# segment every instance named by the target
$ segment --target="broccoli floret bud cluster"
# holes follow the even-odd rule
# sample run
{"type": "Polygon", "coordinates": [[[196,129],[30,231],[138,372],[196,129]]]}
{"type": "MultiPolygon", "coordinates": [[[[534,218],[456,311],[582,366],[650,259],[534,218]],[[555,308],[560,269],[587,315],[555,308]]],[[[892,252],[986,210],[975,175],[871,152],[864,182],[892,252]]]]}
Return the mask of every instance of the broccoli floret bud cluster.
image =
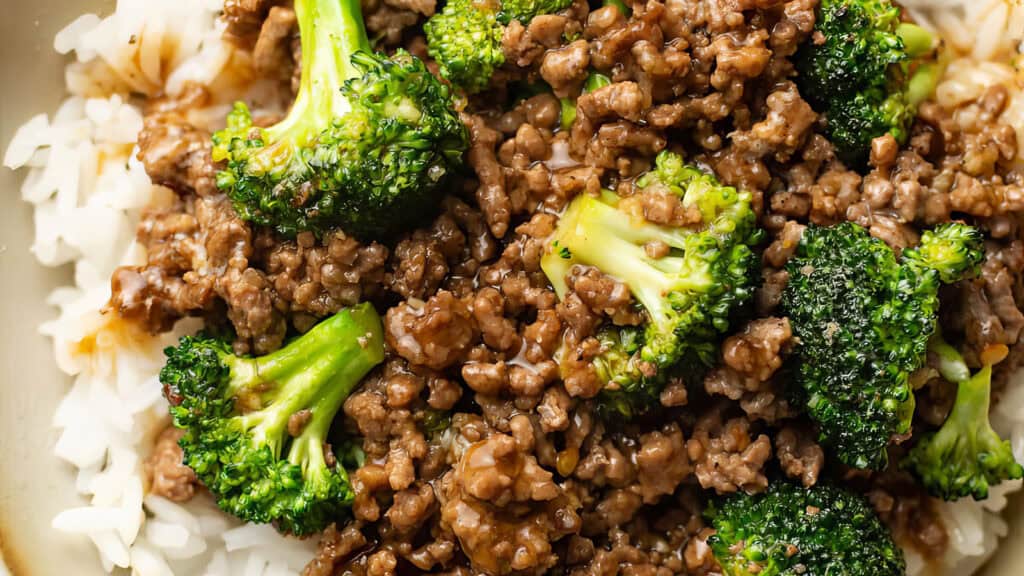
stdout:
{"type": "Polygon", "coordinates": [[[818,9],[814,36],[798,51],[795,61],[798,72],[796,79],[802,95],[818,111],[826,116],[828,134],[840,159],[858,169],[866,163],[873,138],[889,133],[900,143],[905,143],[919,104],[931,95],[940,75],[940,66],[933,56],[935,40],[930,33],[915,24],[901,22],[900,9],[887,0],[823,0],[818,9]]]}
{"type": "Polygon", "coordinates": [[[336,314],[272,354],[254,358],[236,357],[225,342],[204,335],[183,337],[178,346],[165,349],[167,360],[160,375],[174,425],[186,431],[180,442],[186,463],[211,492],[222,509],[248,522],[273,523],[280,531],[300,535],[313,534],[345,514],[354,497],[347,473],[326,442],[334,417],[347,397],[372,368],[384,360],[383,330],[379,316],[369,304],[363,304],[336,314]],[[296,436],[288,421],[302,413],[308,418],[296,436]]]}
{"type": "Polygon", "coordinates": [[[725,576],[828,576],[832,575],[881,576],[904,576],[906,568],[902,551],[867,503],[861,496],[835,486],[824,484],[809,488],[800,487],[785,481],[774,481],[764,493],[753,495],[741,493],[730,497],[720,504],[711,506],[706,514],[716,532],[707,541],[725,576]]]}
{"type": "Polygon", "coordinates": [[[796,400],[804,406],[819,428],[821,441],[845,463],[858,468],[884,468],[887,463],[886,448],[893,438],[909,431],[915,403],[909,376],[924,365],[928,343],[936,328],[940,285],[975,273],[983,254],[982,236],[977,229],[953,222],[924,233],[920,247],[904,250],[901,262],[887,245],[856,224],[844,223],[828,228],[812,226],[806,230],[793,258],[787,264],[789,280],[781,302],[799,342],[794,351],[797,363],[793,391],[796,400]]]}
{"type": "Polygon", "coordinates": [[[447,81],[469,93],[479,92],[487,88],[495,71],[506,64],[502,41],[506,26],[514,20],[526,23],[535,16],[554,13],[570,6],[573,0],[451,0],[424,24],[428,53],[438,64],[440,73],[447,81]]]}

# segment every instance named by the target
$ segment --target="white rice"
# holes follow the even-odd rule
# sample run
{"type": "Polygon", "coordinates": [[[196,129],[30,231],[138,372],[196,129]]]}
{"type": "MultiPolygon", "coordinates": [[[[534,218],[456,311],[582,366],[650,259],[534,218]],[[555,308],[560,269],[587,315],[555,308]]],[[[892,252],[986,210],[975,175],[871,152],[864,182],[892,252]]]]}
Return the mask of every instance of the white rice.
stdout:
{"type": "MultiPolygon", "coordinates": [[[[54,50],[75,57],[65,71],[70,96],[53,116],[39,115],[29,120],[15,135],[3,159],[7,168],[28,168],[21,196],[35,206],[36,231],[32,251],[44,266],[75,265],[75,284],[54,290],[48,300],[60,313],[41,330],[53,339],[56,363],[75,381],[54,415],[53,424],[63,431],[54,451],[78,470],[76,487],[90,505],[63,511],[53,519],[54,528],[93,540],[105,571],[126,567],[139,576],[198,574],[205,576],[278,576],[298,573],[313,554],[314,542],[284,538],[267,526],[243,525],[219,512],[206,496],[181,505],[147,494],[142,465],[155,433],[166,425],[166,410],[157,378],[163,347],[197,327],[196,321],[181,321],[172,333],[152,338],[99,311],[109,297],[109,279],[116,265],[143,263],[144,255],[133,236],[142,209],[171,201],[171,191],[152,185],[133,152],[142,117],[139,104],[128,95],[177,94],[188,81],[209,85],[217,99],[209,108],[191,114],[197,124],[212,124],[222,118],[228,101],[261,88],[252,84],[246,55],[221,41],[221,24],[216,20],[223,0],[120,0],[112,16],[82,15],[55,36],[54,50]]],[[[1000,83],[1011,89],[1012,100],[1002,119],[1019,128],[1019,141],[1024,142],[1024,74],[1020,69],[1019,43],[1024,34],[1024,9],[1002,0],[903,0],[920,22],[941,32],[956,55],[938,91],[939,102],[950,106],[975,97],[989,85],[1000,83]]],[[[968,575],[985,561],[1009,529],[999,513],[1006,505],[1005,495],[1022,487],[1020,482],[997,487],[987,502],[962,501],[940,506],[950,537],[950,548],[941,560],[930,564],[908,550],[908,574],[968,575]]],[[[992,419],[998,431],[1011,437],[1017,457],[1024,462],[1024,386],[1022,382],[1003,398],[992,419]]]]}
{"type": "Polygon", "coordinates": [[[54,290],[48,301],[60,310],[57,318],[41,327],[53,340],[56,362],[75,381],[55,413],[52,423],[63,431],[55,447],[56,455],[78,469],[76,488],[90,504],[61,512],[53,520],[54,528],[92,540],[104,569],[127,568],[139,576],[206,574],[213,576],[297,575],[315,552],[315,542],[284,538],[268,526],[243,526],[221,513],[207,497],[198,497],[184,506],[146,493],[143,463],[156,433],[167,424],[167,410],[156,375],[163,361],[162,348],[199,326],[196,321],[182,321],[171,334],[153,338],[99,311],[110,296],[109,277],[117,265],[144,263],[144,253],[133,239],[141,211],[173,200],[173,192],[153,185],[133,153],[142,118],[139,102],[128,95],[178,94],[186,81],[208,84],[219,99],[207,110],[196,111],[191,119],[201,124],[223,117],[228,102],[250,89],[247,56],[221,41],[220,0],[121,0],[112,16],[83,15],[57,34],[54,49],[75,56],[65,75],[70,96],[52,116],[36,115],[17,131],[2,160],[10,168],[28,168],[21,196],[35,206],[35,237],[31,250],[43,265],[74,264],[75,284],[54,290]]]}

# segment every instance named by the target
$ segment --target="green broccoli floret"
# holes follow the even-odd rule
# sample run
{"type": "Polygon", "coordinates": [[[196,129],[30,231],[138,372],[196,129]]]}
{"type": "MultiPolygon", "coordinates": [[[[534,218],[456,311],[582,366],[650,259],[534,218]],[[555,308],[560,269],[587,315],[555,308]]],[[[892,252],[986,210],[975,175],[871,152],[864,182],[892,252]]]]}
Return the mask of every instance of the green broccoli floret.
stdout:
{"type": "Polygon", "coordinates": [[[782,299],[782,305],[799,340],[793,353],[797,361],[794,396],[805,404],[810,416],[818,424],[822,443],[834,450],[844,463],[860,468],[884,468],[887,463],[886,448],[892,437],[908,432],[915,404],[908,375],[923,366],[928,342],[935,329],[939,303],[938,292],[941,282],[953,282],[973,272],[981,261],[983,248],[980,231],[954,222],[924,233],[919,248],[903,250],[902,265],[889,247],[856,224],[844,223],[828,228],[809,226],[787,268],[790,278],[782,299]]]}
{"type": "Polygon", "coordinates": [[[945,500],[955,500],[971,495],[976,501],[988,498],[989,487],[1010,480],[1024,478],[1024,468],[1015,460],[1010,443],[1001,439],[991,426],[989,420],[992,366],[1005,358],[1008,349],[1003,345],[992,346],[982,354],[983,368],[972,376],[959,352],[937,336],[933,338],[930,350],[937,356],[943,377],[958,385],[955,403],[943,426],[936,432],[923,435],[904,460],[903,465],[917,476],[930,494],[945,500]]]}
{"type": "Polygon", "coordinates": [[[639,194],[658,191],[678,195],[684,206],[697,208],[702,220],[692,226],[672,227],[653,224],[643,219],[640,195],[622,198],[606,191],[600,199],[583,193],[575,198],[562,216],[540,265],[560,298],[567,293],[566,275],[575,264],[592,266],[624,283],[643,309],[648,320],[642,328],[607,326],[598,335],[605,349],[592,363],[599,378],[606,383],[600,405],[606,412],[629,417],[657,404],[659,394],[673,367],[681,363],[704,367],[716,361],[719,336],[729,328],[731,312],[751,299],[758,260],[751,248],[763,237],[757,227],[750,194],[721,184],[714,177],[684,163],[679,155],[665,151],[657,156],[655,169],[638,179],[639,194]],[[660,242],[671,250],[663,257],[649,255],[646,245],[660,242]]]}
{"type": "Polygon", "coordinates": [[[430,18],[424,25],[427,42],[428,53],[438,64],[440,73],[445,79],[469,93],[476,93],[487,88],[495,71],[504,65],[505,59],[502,42],[505,26],[513,20],[527,22],[535,16],[557,12],[569,6],[573,0],[450,0],[441,11],[430,18]]]}
{"type": "Polygon", "coordinates": [[[374,366],[383,361],[384,351],[381,320],[369,303],[338,312],[274,353],[256,358],[235,357],[226,343],[202,335],[182,338],[178,346],[165,349],[167,361],[160,374],[175,426],[186,431],[180,441],[185,462],[212,493],[222,509],[248,522],[273,523],[282,532],[304,535],[318,532],[345,511],[354,497],[345,468],[339,463],[331,463],[330,447],[325,444],[331,423],[344,400],[374,366]],[[298,434],[288,422],[294,416],[307,419],[298,434]]]}
{"type": "Polygon", "coordinates": [[[900,9],[886,0],[823,0],[819,6],[815,28],[817,40],[808,41],[796,54],[797,80],[801,93],[817,111],[826,115],[827,133],[843,161],[857,168],[865,165],[873,138],[889,133],[901,144],[906,142],[911,124],[917,113],[917,106],[932,94],[941,69],[931,56],[935,38],[920,26],[900,21],[900,9]]]}
{"type": "Polygon", "coordinates": [[[894,542],[891,535],[861,496],[832,485],[820,484],[811,488],[803,488],[785,481],[774,481],[765,493],[754,495],[737,493],[718,505],[712,505],[705,513],[716,532],[707,541],[725,576],[904,576],[906,567],[901,548],[894,542]]]}
{"type": "Polygon", "coordinates": [[[302,77],[296,100],[286,118],[267,129],[254,126],[247,106],[238,103],[228,118],[227,127],[213,136],[213,159],[227,164],[217,178],[217,186],[229,196],[241,217],[289,236],[308,230],[319,234],[336,226],[360,237],[380,238],[398,232],[432,212],[447,176],[461,168],[469,134],[455,112],[450,89],[431,74],[422,61],[399,49],[391,58],[371,52],[358,0],[296,0],[294,4],[302,41],[302,77]]]}
{"type": "Polygon", "coordinates": [[[504,28],[497,18],[497,8],[472,0],[450,0],[441,11],[429,19],[424,25],[429,54],[438,64],[440,73],[445,79],[469,93],[475,93],[486,89],[494,72],[504,64],[505,58],[502,46],[502,37],[504,28]]]}

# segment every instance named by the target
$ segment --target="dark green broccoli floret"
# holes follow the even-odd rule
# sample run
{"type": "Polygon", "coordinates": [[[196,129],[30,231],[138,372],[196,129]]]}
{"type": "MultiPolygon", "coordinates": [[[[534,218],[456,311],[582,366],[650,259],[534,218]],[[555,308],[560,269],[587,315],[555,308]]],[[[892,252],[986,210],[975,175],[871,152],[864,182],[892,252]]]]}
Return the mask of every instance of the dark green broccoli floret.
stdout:
{"type": "Polygon", "coordinates": [[[906,567],[902,551],[862,497],[838,487],[827,485],[803,488],[784,481],[774,481],[766,492],[758,495],[736,494],[717,506],[711,505],[706,514],[716,532],[708,538],[708,543],[725,576],[904,576],[906,567]]]}
{"type": "Polygon", "coordinates": [[[919,103],[931,95],[939,75],[939,65],[927,56],[933,52],[934,39],[931,34],[918,26],[900,21],[900,9],[886,0],[823,0],[819,7],[815,27],[816,39],[806,43],[796,55],[797,81],[801,93],[817,111],[825,114],[828,134],[840,158],[854,167],[862,167],[868,156],[872,139],[890,132],[902,145],[906,140],[919,103]]]}
{"type": "Polygon", "coordinates": [[[1007,349],[1002,345],[992,346],[981,355],[986,365],[972,376],[959,352],[936,336],[930,348],[939,361],[940,371],[946,379],[957,384],[957,396],[951,412],[939,431],[922,435],[903,462],[903,466],[913,472],[932,495],[947,500],[955,500],[969,495],[978,501],[988,497],[989,487],[1010,479],[1018,479],[1024,476],[1024,468],[1015,460],[1010,443],[1001,439],[991,426],[989,420],[992,366],[1006,357],[1007,349]]]}
{"type": "Polygon", "coordinates": [[[430,18],[424,25],[429,55],[438,63],[440,73],[445,79],[469,93],[475,93],[487,88],[495,71],[504,65],[505,58],[502,46],[502,39],[506,25],[513,20],[526,22],[538,15],[554,13],[569,6],[573,0],[449,0],[442,10],[430,18]]]}
{"type": "Polygon", "coordinates": [[[758,259],[751,249],[761,238],[749,194],[721,184],[714,177],[684,163],[679,155],[664,151],[657,157],[655,169],[638,180],[639,194],[624,199],[606,191],[600,199],[583,193],[575,198],[561,218],[540,265],[560,298],[567,294],[566,275],[575,264],[592,266],[626,284],[648,318],[643,328],[607,326],[598,335],[605,349],[592,363],[599,378],[606,383],[600,404],[603,410],[628,417],[656,404],[661,390],[674,366],[683,362],[697,368],[711,365],[717,357],[718,337],[729,328],[731,312],[751,299],[758,259]],[[643,218],[640,193],[669,193],[680,197],[684,206],[697,208],[702,221],[689,226],[671,227],[650,223],[643,218]],[[661,242],[671,250],[663,257],[651,256],[644,245],[661,242]]]}
{"type": "Polygon", "coordinates": [[[941,282],[953,282],[973,272],[981,260],[983,247],[980,231],[954,222],[924,233],[919,248],[903,250],[902,265],[890,248],[856,224],[845,223],[829,228],[809,227],[787,269],[790,278],[781,302],[799,340],[794,352],[797,363],[794,392],[819,426],[821,439],[846,464],[861,468],[885,468],[886,448],[892,437],[908,432],[915,404],[908,376],[923,365],[929,339],[935,329],[939,303],[938,292],[941,282]]]}
{"type": "Polygon", "coordinates": [[[217,185],[231,198],[240,216],[259,225],[270,226],[287,237],[308,230],[319,233],[336,226],[361,237],[380,237],[395,233],[432,212],[446,177],[460,168],[469,137],[457,115],[448,87],[434,77],[420,60],[401,50],[389,58],[371,51],[358,0],[296,0],[294,4],[302,41],[302,80],[295,102],[284,120],[268,128],[255,128],[247,106],[238,103],[228,118],[227,127],[214,135],[213,159],[228,165],[218,176],[217,185]]]}
{"type": "Polygon", "coordinates": [[[160,374],[175,426],[186,431],[180,442],[185,462],[212,493],[222,509],[248,522],[273,523],[280,531],[302,535],[317,532],[346,511],[354,495],[342,463],[329,463],[330,448],[325,442],[334,417],[345,399],[372,368],[383,361],[384,351],[381,320],[371,305],[364,304],[337,313],[274,353],[256,358],[235,357],[224,342],[203,336],[181,338],[179,346],[166,349],[167,362],[160,374]],[[289,421],[295,414],[309,418],[296,436],[291,437],[289,421]]]}

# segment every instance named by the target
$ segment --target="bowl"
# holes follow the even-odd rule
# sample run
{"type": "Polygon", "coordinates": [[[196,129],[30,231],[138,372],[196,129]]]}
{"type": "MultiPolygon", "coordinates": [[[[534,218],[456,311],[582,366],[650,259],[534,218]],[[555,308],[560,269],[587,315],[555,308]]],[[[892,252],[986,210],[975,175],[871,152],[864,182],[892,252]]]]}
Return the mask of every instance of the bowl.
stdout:
{"type": "MultiPolygon", "coordinates": [[[[0,167],[0,188],[5,204],[0,214],[0,375],[0,576],[6,568],[14,576],[88,576],[104,574],[90,542],[56,532],[50,522],[61,509],[86,503],[76,493],[72,468],[52,455],[58,432],[51,424],[54,410],[70,383],[54,364],[50,342],[38,332],[37,325],[55,315],[44,299],[56,287],[70,282],[71,269],[50,269],[40,266],[29,252],[33,227],[31,207],[18,198],[19,175],[0,167]]],[[[18,125],[39,112],[52,113],[63,98],[63,57],[55,53],[51,44],[55,33],[79,14],[88,11],[102,12],[112,9],[113,0],[34,0],[3,2],[4,15],[0,20],[0,85],[6,90],[0,105],[0,150],[4,150],[18,125]]],[[[983,576],[1018,576],[1024,572],[1024,497],[1017,495],[1006,510],[1009,534],[983,572],[983,576]]]]}
{"type": "MultiPolygon", "coordinates": [[[[49,341],[38,332],[38,325],[55,314],[44,299],[54,287],[71,282],[71,269],[49,269],[39,266],[29,251],[33,226],[32,208],[19,199],[20,175],[0,167],[0,189],[8,203],[0,217],[0,278],[8,279],[0,298],[0,377],[0,507],[0,555],[13,575],[103,574],[91,542],[56,532],[51,526],[52,517],[63,508],[83,504],[75,491],[72,468],[52,456],[58,433],[51,423],[55,407],[67,389],[70,381],[55,366],[49,341]]],[[[113,2],[66,0],[4,1],[4,15],[0,20],[0,81],[11,88],[0,103],[0,141],[4,149],[18,126],[34,114],[53,111],[63,98],[63,58],[53,50],[53,35],[81,12],[111,9],[113,2]]]]}

